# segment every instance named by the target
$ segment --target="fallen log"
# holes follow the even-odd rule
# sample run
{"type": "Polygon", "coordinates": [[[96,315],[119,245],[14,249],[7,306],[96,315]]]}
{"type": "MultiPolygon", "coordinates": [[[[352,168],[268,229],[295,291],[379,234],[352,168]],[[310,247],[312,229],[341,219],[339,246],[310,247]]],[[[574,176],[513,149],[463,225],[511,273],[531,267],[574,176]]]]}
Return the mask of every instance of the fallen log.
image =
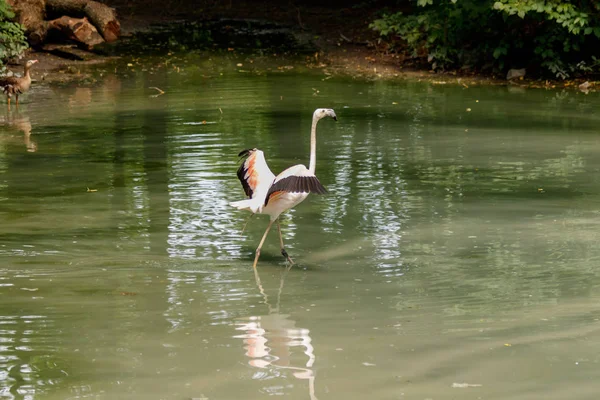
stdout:
{"type": "Polygon", "coordinates": [[[40,46],[45,41],[47,34],[47,24],[45,20],[46,13],[44,0],[8,0],[8,4],[12,7],[16,15],[16,21],[25,27],[25,33],[31,46],[36,47],[40,46]]]}
{"type": "Polygon", "coordinates": [[[84,47],[86,50],[90,50],[97,44],[104,42],[102,37],[94,26],[88,21],[86,17],[82,18],[74,18],[66,16],[48,22],[48,29],[54,29],[61,32],[66,37],[77,42],[80,47],[84,47]]]}
{"type": "Polygon", "coordinates": [[[97,1],[89,0],[46,0],[45,3],[49,14],[56,15],[69,15],[75,17],[87,17],[90,22],[95,26],[106,42],[112,42],[118,39],[120,35],[120,24],[117,19],[115,10],[97,1]]]}
{"type": "Polygon", "coordinates": [[[16,13],[16,21],[24,26],[26,35],[32,47],[40,47],[47,41],[49,32],[62,32],[64,36],[76,42],[83,47],[89,49],[95,45],[104,41],[111,42],[117,40],[120,35],[120,24],[113,9],[101,3],[91,0],[7,0],[16,13]],[[54,17],[50,22],[46,20],[48,16],[54,17]]]}

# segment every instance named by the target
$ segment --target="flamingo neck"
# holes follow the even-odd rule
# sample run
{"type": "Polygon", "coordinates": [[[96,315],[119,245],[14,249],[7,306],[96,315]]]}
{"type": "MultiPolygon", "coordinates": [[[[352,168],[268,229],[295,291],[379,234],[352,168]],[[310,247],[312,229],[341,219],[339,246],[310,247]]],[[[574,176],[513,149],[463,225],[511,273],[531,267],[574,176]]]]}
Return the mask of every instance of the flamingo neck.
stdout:
{"type": "Polygon", "coordinates": [[[310,173],[314,175],[315,174],[316,166],[316,128],[318,120],[315,115],[313,118],[311,130],[310,152],[309,171],[310,173]]]}
{"type": "Polygon", "coordinates": [[[24,78],[26,79],[30,79],[30,69],[31,68],[25,67],[24,72],[24,78]]]}

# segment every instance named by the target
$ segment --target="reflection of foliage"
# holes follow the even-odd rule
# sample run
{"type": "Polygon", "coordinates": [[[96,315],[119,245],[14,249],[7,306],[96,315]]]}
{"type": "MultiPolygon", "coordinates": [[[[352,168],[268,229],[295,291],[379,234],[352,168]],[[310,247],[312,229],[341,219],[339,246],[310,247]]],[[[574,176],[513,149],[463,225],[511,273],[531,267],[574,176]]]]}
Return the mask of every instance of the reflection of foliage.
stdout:
{"type": "Polygon", "coordinates": [[[574,92],[528,91],[522,93],[490,87],[464,88],[407,83],[402,85],[378,82],[359,100],[348,102],[352,113],[344,119],[352,134],[332,145],[333,138],[327,138],[332,152],[345,169],[341,175],[334,170],[329,177],[320,168],[322,180],[328,182],[339,204],[340,186],[350,187],[344,208],[333,209],[326,217],[328,221],[341,221],[340,235],[346,241],[358,236],[372,241],[376,261],[371,264],[374,271],[400,285],[397,308],[405,315],[415,314],[422,305],[441,304],[445,315],[481,316],[524,305],[546,304],[573,293],[584,293],[598,282],[594,259],[600,255],[594,244],[600,237],[596,228],[600,221],[585,193],[597,194],[597,182],[591,182],[587,173],[595,166],[589,145],[594,139],[595,119],[586,116],[590,110],[580,107],[584,102],[592,107],[598,103],[574,92]],[[363,115],[359,105],[378,101],[377,112],[363,115]],[[474,110],[465,114],[465,102],[474,110]],[[392,278],[402,272],[402,278],[392,278]]]}
{"type": "Polygon", "coordinates": [[[190,22],[186,22],[175,24],[165,24],[153,26],[152,30],[137,32],[127,38],[120,41],[114,46],[102,46],[98,49],[102,52],[127,52],[145,54],[158,54],[172,51],[177,52],[183,52],[200,49],[206,49],[212,42],[211,33],[204,23],[194,21],[190,22]]]}
{"type": "Polygon", "coordinates": [[[536,0],[523,1],[509,0],[494,1],[454,0],[448,1],[418,0],[416,8],[406,15],[400,12],[385,14],[371,24],[372,28],[380,33],[395,50],[404,45],[415,59],[422,60],[427,59],[433,68],[473,67],[482,68],[494,67],[497,71],[511,67],[528,67],[550,73],[559,78],[565,78],[575,73],[597,71],[600,67],[600,61],[593,55],[600,44],[600,26],[597,21],[600,16],[600,7],[597,2],[582,3],[565,0],[554,0],[550,1],[536,0]]]}
{"type": "MultiPolygon", "coordinates": [[[[129,38],[116,44],[116,50],[134,53],[153,53],[158,54],[168,52],[187,52],[209,48],[213,49],[218,48],[230,51],[239,50],[251,50],[261,52],[265,50],[271,50],[281,53],[313,53],[317,50],[311,40],[305,35],[297,35],[292,29],[274,23],[259,21],[237,20],[219,20],[217,21],[199,22],[195,21],[180,23],[170,23],[154,25],[151,30],[136,33],[129,38]]],[[[104,46],[105,51],[115,51],[114,46],[104,46]]]]}
{"type": "Polygon", "coordinates": [[[28,46],[25,37],[23,28],[20,24],[10,21],[15,15],[5,0],[0,0],[0,63],[5,62],[7,59],[21,55],[28,46]]]}

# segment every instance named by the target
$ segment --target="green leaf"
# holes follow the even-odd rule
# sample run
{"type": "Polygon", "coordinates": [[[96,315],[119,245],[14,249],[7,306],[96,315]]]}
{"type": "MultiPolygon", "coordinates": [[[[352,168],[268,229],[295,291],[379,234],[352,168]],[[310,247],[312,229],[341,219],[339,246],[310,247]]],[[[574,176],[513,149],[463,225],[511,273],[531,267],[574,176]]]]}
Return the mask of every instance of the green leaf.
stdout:
{"type": "Polygon", "coordinates": [[[494,50],[493,55],[493,57],[496,59],[500,58],[500,56],[505,55],[507,55],[507,48],[505,47],[498,47],[494,50]]]}
{"type": "MultiPolygon", "coordinates": [[[[593,64],[582,54],[596,54],[600,44],[600,25],[596,6],[600,0],[581,2],[562,0],[495,0],[483,2],[478,0],[412,0],[418,7],[408,8],[404,15],[392,13],[373,21],[369,26],[378,32],[383,43],[387,43],[388,49],[403,53],[417,65],[435,62],[436,68],[445,69],[459,65],[491,65],[491,69],[498,71],[506,60],[522,54],[529,58],[528,62],[538,70],[545,70],[560,77],[582,70],[577,64],[587,60],[586,68],[593,64]]],[[[600,72],[600,62],[594,65],[595,71],[600,72]]]]}

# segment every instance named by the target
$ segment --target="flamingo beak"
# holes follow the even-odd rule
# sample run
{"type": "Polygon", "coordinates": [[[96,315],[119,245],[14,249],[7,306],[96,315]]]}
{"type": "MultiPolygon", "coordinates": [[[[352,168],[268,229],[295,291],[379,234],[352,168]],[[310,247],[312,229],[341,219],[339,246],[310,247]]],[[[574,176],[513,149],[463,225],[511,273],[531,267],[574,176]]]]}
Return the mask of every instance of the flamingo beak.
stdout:
{"type": "Polygon", "coordinates": [[[337,121],[337,116],[334,110],[333,109],[329,109],[327,113],[329,117],[330,116],[334,121],[337,121]]]}
{"type": "Polygon", "coordinates": [[[36,58],[35,60],[31,60],[32,64],[34,63],[38,63],[39,62],[36,58]]]}

